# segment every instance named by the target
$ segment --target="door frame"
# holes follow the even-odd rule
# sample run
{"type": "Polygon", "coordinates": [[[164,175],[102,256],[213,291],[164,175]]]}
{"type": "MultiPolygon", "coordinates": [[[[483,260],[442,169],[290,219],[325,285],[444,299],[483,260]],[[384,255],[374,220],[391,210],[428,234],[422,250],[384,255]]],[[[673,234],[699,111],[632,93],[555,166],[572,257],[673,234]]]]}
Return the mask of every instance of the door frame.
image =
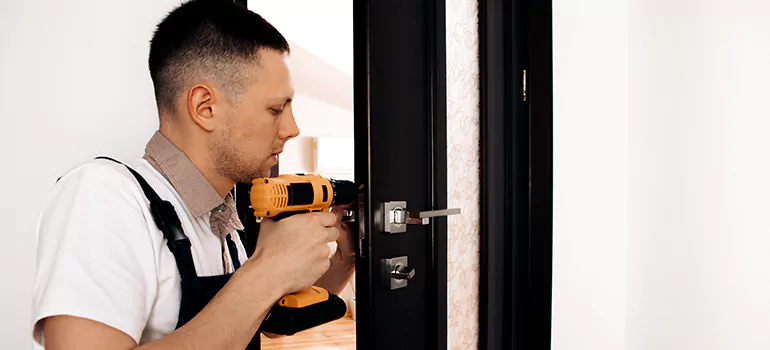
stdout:
{"type": "Polygon", "coordinates": [[[479,349],[550,349],[551,341],[553,178],[553,140],[552,5],[550,0],[479,0],[481,143],[481,217],[479,349]]]}

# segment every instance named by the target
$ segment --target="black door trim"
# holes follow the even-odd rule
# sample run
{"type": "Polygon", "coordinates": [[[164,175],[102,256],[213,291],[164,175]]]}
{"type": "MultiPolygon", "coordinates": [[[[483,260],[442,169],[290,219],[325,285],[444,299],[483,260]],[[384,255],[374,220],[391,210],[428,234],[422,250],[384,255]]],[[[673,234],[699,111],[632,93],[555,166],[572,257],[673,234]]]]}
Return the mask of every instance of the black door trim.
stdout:
{"type": "Polygon", "coordinates": [[[353,77],[354,87],[353,91],[354,129],[354,147],[355,151],[354,168],[355,180],[359,187],[359,211],[357,216],[358,224],[356,228],[359,236],[359,244],[357,248],[356,265],[356,310],[357,314],[356,325],[356,348],[371,348],[374,337],[373,322],[366,323],[358,320],[371,320],[373,312],[371,303],[372,297],[372,290],[375,286],[371,273],[365,274],[369,277],[365,280],[357,270],[364,269],[372,270],[370,240],[364,233],[371,233],[373,224],[370,219],[373,208],[370,200],[371,196],[371,188],[361,184],[371,184],[370,167],[371,139],[370,106],[370,93],[371,89],[369,76],[370,68],[370,0],[365,1],[353,1],[353,11],[354,73],[353,77]]]}
{"type": "Polygon", "coordinates": [[[552,128],[552,20],[551,1],[529,0],[487,0],[479,3],[481,113],[481,260],[479,330],[479,349],[550,349],[551,342],[552,212],[552,128]],[[526,96],[524,86],[524,71],[526,71],[526,96]]]}
{"type": "MultiPolygon", "coordinates": [[[[431,205],[434,210],[448,208],[447,173],[447,116],[446,81],[446,0],[432,0],[427,2],[427,25],[433,29],[428,39],[429,50],[430,54],[427,64],[431,73],[431,105],[432,109],[430,116],[433,131],[431,157],[432,165],[432,177],[431,192],[433,196],[431,205]]],[[[447,309],[447,275],[448,252],[447,239],[448,229],[446,218],[431,221],[430,281],[428,288],[430,299],[435,301],[429,310],[430,333],[436,340],[435,349],[447,349],[448,316],[447,309]]]]}

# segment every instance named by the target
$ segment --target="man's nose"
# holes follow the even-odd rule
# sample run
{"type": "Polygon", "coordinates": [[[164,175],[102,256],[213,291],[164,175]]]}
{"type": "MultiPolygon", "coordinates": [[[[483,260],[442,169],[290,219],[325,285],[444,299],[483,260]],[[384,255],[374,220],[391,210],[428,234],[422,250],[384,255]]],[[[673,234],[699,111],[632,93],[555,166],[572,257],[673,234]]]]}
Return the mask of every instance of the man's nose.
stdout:
{"type": "Polygon", "coordinates": [[[284,123],[282,123],[281,128],[279,132],[279,138],[284,140],[288,140],[294,138],[298,136],[300,132],[294,116],[293,111],[290,112],[285,119],[284,123]]]}

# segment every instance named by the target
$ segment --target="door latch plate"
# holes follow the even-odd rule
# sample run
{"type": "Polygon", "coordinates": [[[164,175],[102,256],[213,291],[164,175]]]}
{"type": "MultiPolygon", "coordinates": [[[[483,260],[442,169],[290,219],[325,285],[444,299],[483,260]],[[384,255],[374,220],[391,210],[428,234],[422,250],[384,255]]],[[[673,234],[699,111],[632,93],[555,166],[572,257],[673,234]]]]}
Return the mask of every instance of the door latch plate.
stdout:
{"type": "Polygon", "coordinates": [[[383,231],[389,233],[402,233],[407,231],[407,224],[408,214],[405,201],[394,201],[392,202],[386,202],[382,203],[381,213],[382,217],[381,218],[383,226],[383,231]]]}

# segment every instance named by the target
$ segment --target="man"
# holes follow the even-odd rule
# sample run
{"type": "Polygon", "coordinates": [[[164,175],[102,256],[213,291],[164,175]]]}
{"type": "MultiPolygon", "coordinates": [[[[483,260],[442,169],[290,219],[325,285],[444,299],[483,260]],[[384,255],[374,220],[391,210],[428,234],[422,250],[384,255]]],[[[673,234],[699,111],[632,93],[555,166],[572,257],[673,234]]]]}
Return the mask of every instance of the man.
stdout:
{"type": "Polygon", "coordinates": [[[142,159],[129,160],[123,165],[103,158],[91,161],[66,174],[57,183],[42,214],[38,228],[38,265],[34,293],[34,339],[49,349],[241,349],[258,347],[258,330],[268,311],[283,296],[316,284],[338,294],[352,275],[354,258],[353,241],[340,220],[340,212],[301,214],[277,222],[263,220],[254,254],[248,258],[236,231],[242,228],[230,192],[235,183],[267,176],[286,142],[300,134],[292,112],[293,85],[287,61],[290,46],[280,33],[258,15],[227,1],[192,0],[173,10],[157,27],[150,46],[149,64],[159,112],[159,129],[149,141],[142,159]],[[190,246],[171,246],[159,228],[150,203],[164,200],[171,204],[190,246]],[[331,258],[327,243],[336,241],[338,248],[331,258]]]}

